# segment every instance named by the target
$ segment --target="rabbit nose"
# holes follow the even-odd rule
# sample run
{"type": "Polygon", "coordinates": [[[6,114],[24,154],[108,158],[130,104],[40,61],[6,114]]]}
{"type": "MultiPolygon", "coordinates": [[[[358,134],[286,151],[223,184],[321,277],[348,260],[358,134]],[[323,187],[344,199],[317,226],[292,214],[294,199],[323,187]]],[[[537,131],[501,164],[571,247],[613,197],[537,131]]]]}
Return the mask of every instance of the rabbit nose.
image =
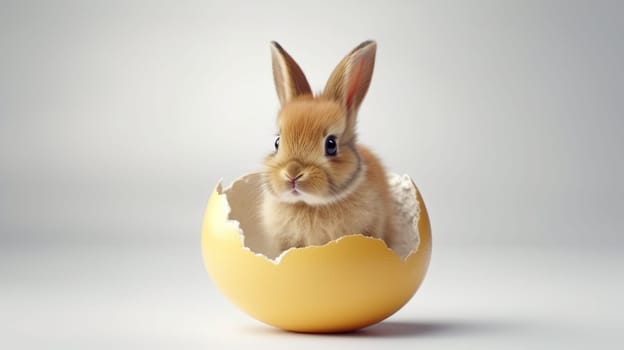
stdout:
{"type": "Polygon", "coordinates": [[[294,185],[298,179],[299,179],[304,175],[302,174],[298,174],[297,176],[293,177],[288,176],[289,181],[294,185]]]}
{"type": "Polygon", "coordinates": [[[293,183],[297,180],[303,176],[302,167],[298,162],[290,162],[282,171],[282,175],[284,179],[292,183],[293,183]]]}
{"type": "Polygon", "coordinates": [[[295,176],[291,176],[291,175],[287,173],[283,173],[284,178],[294,186],[299,179],[303,177],[303,173],[299,173],[295,176]]]}

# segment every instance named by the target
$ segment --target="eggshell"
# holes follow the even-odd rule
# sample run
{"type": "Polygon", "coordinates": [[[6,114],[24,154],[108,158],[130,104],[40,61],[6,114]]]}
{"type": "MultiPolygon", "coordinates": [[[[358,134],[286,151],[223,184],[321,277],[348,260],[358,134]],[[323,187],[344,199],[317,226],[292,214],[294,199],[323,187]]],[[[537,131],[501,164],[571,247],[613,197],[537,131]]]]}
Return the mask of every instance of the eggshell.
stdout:
{"type": "Polygon", "coordinates": [[[422,282],[429,264],[431,253],[430,223],[425,206],[419,192],[415,191],[420,208],[417,222],[418,246],[404,259],[387,247],[384,241],[357,234],[346,236],[322,246],[313,246],[288,250],[276,260],[249,249],[249,245],[259,246],[263,238],[250,236],[254,227],[259,225],[257,208],[260,203],[260,174],[250,174],[236,181],[224,191],[219,184],[211,195],[205,213],[202,229],[202,251],[206,269],[221,292],[247,314],[267,324],[287,330],[301,332],[327,333],[350,331],[377,323],[392,315],[410,300],[422,282]],[[232,215],[239,220],[231,220],[232,215]]]}

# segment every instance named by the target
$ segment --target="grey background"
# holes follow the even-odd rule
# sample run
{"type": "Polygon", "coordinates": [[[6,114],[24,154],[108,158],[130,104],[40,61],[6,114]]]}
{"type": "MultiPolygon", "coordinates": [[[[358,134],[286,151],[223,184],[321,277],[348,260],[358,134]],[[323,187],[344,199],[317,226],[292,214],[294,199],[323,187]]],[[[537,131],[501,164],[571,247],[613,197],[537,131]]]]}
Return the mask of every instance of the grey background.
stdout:
{"type": "MultiPolygon", "coordinates": [[[[360,112],[360,139],[378,153],[390,171],[409,174],[418,184],[430,212],[434,236],[434,261],[421,296],[408,305],[425,313],[402,313],[386,334],[434,338],[439,335],[478,347],[487,344],[509,345],[496,315],[512,316],[537,300],[547,307],[564,294],[572,296],[553,313],[563,317],[590,298],[604,303],[586,310],[584,331],[592,321],[622,319],[613,313],[616,291],[621,290],[624,195],[624,72],[624,6],[619,1],[330,2],[0,1],[0,237],[3,340],[15,344],[86,348],[96,345],[120,347],[147,343],[206,345],[219,338],[223,344],[253,336],[279,342],[284,333],[258,334],[258,324],[239,314],[214,289],[200,262],[199,231],[206,200],[221,177],[226,183],[261,166],[261,159],[272,149],[274,117],[278,106],[271,75],[269,40],[278,40],[302,66],[314,89],[321,89],[332,69],[344,55],[364,39],[378,40],[378,57],[372,85],[360,112]],[[574,291],[581,270],[595,279],[584,292],[574,291]],[[523,306],[502,296],[531,294],[535,287],[540,291],[523,306]],[[540,274],[534,282],[512,287],[504,282],[531,277],[530,270],[540,274]],[[172,329],[195,331],[177,333],[178,338],[161,339],[172,329]],[[470,275],[481,277],[470,296],[470,275]],[[475,308],[461,314],[462,306],[473,303],[475,308]],[[221,309],[227,322],[213,316],[221,309]],[[214,331],[214,324],[231,331],[214,331]],[[467,321],[456,321],[459,312],[467,321]],[[474,328],[483,331],[474,339],[474,328]]],[[[541,344],[549,344],[553,334],[536,332],[541,344]]],[[[526,322],[533,325],[549,317],[536,313],[526,322]]],[[[519,341],[531,338],[513,331],[519,341]]],[[[571,325],[566,334],[580,334],[571,325]]]]}

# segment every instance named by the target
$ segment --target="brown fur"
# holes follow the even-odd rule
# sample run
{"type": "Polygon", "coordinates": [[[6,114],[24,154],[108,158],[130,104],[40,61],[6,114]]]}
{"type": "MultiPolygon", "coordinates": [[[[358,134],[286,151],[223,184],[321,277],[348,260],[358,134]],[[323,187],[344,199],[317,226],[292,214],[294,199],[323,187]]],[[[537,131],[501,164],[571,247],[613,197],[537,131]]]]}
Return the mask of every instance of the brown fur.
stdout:
{"type": "Polygon", "coordinates": [[[280,251],[293,247],[324,244],[343,235],[358,233],[383,238],[391,234],[392,229],[389,219],[393,210],[385,172],[381,162],[366,148],[357,144],[355,127],[358,108],[364,97],[371,79],[374,62],[375,46],[374,42],[365,42],[345,57],[332,74],[324,92],[318,96],[312,96],[305,77],[296,63],[280,46],[274,43],[273,50],[273,65],[276,87],[282,106],[277,119],[280,138],[279,149],[265,159],[265,192],[261,216],[265,231],[275,237],[276,248],[280,251]],[[325,156],[325,140],[328,135],[335,135],[339,152],[334,156],[325,156]],[[293,184],[291,180],[297,177],[296,188],[300,194],[292,195],[293,184]]]}

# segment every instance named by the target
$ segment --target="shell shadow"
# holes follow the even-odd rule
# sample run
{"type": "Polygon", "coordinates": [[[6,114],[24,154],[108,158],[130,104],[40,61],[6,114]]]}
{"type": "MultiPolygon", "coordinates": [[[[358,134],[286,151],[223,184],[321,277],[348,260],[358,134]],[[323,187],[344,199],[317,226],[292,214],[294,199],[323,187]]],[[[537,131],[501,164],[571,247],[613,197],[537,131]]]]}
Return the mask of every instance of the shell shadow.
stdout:
{"type": "Polygon", "coordinates": [[[326,334],[310,333],[300,333],[285,331],[273,328],[254,329],[255,332],[262,333],[300,335],[319,337],[352,338],[394,338],[443,337],[447,338],[458,337],[500,334],[519,331],[527,327],[521,323],[517,323],[505,321],[458,320],[448,321],[441,320],[439,321],[386,321],[363,329],[342,333],[330,333],[326,334]]]}
{"type": "Polygon", "coordinates": [[[521,324],[505,322],[464,321],[436,321],[432,322],[422,321],[386,321],[373,326],[350,333],[343,334],[343,336],[385,338],[422,337],[433,337],[442,336],[446,337],[505,333],[523,328],[521,324]]]}

